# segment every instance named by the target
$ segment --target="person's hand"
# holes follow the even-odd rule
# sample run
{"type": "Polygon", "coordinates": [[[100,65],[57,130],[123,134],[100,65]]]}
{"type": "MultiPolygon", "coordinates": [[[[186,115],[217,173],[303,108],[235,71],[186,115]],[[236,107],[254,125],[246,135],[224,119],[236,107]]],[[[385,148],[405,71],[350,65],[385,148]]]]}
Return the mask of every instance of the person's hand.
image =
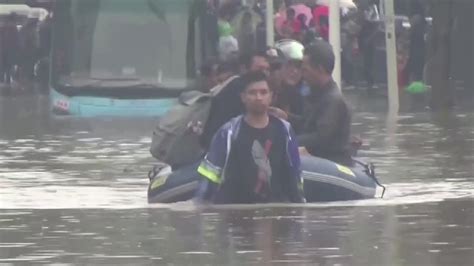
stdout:
{"type": "Polygon", "coordinates": [[[310,156],[310,154],[306,148],[304,147],[299,147],[298,149],[300,156],[310,156]]]}
{"type": "Polygon", "coordinates": [[[279,108],[275,107],[270,107],[269,112],[270,114],[275,116],[279,118],[284,120],[288,120],[288,114],[286,112],[279,108]]]}
{"type": "Polygon", "coordinates": [[[201,121],[192,121],[188,123],[187,128],[189,130],[195,134],[199,136],[201,136],[204,130],[203,125],[201,121]]]}

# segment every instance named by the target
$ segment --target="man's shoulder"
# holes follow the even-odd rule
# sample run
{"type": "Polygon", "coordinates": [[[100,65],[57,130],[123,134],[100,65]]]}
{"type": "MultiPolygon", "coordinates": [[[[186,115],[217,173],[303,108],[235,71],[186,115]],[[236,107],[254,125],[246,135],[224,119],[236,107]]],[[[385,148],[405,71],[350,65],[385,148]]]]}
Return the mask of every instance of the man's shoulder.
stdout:
{"type": "Polygon", "coordinates": [[[342,92],[336,84],[327,95],[328,95],[328,98],[337,103],[347,105],[347,101],[342,92]]]}
{"type": "Polygon", "coordinates": [[[287,121],[279,118],[272,115],[270,115],[270,122],[274,124],[277,127],[275,128],[285,129],[281,131],[281,132],[288,136],[290,135],[292,131],[292,127],[290,123],[287,121]]]}
{"type": "Polygon", "coordinates": [[[240,92],[239,91],[242,86],[242,78],[239,76],[235,76],[225,85],[224,86],[222,90],[216,97],[217,98],[221,99],[229,96],[232,95],[236,94],[236,92],[240,92]]]}
{"type": "Polygon", "coordinates": [[[243,116],[241,115],[238,116],[233,118],[228,121],[220,127],[219,132],[226,132],[230,130],[235,130],[236,127],[238,127],[241,121],[243,116]]]}

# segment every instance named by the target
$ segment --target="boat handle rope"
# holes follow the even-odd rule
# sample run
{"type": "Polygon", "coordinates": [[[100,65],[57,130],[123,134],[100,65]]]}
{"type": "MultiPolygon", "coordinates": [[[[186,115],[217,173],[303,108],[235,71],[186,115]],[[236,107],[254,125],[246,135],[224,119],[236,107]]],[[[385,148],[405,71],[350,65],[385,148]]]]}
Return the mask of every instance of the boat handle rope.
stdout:
{"type": "Polygon", "coordinates": [[[354,159],[353,160],[354,162],[364,167],[365,169],[366,174],[371,177],[378,186],[382,188],[382,193],[380,198],[383,198],[384,195],[386,190],[386,186],[382,185],[379,181],[377,177],[375,175],[375,167],[373,163],[364,163],[358,160],[354,159]]]}

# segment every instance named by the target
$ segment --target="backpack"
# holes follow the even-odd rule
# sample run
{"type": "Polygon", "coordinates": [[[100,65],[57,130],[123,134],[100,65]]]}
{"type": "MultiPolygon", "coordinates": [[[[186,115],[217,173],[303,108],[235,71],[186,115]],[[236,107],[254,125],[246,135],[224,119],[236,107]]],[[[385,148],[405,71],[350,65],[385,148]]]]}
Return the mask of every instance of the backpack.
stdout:
{"type": "Polygon", "coordinates": [[[211,108],[213,98],[237,76],[233,76],[215,87],[208,93],[197,91],[188,91],[181,94],[178,100],[178,104],[171,109],[159,119],[158,124],[153,133],[152,141],[150,151],[155,158],[174,167],[186,165],[197,161],[202,158],[206,151],[201,147],[200,140],[200,136],[204,127],[208,120],[211,108]]]}

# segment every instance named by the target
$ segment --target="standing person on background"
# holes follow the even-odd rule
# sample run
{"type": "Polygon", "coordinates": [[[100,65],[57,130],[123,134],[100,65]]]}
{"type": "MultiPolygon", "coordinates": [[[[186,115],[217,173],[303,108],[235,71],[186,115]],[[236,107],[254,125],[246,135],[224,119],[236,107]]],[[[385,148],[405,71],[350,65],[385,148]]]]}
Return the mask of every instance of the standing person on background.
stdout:
{"type": "Polygon", "coordinates": [[[256,27],[254,27],[254,19],[251,12],[253,12],[249,9],[246,9],[243,14],[242,19],[240,22],[240,29],[238,38],[239,42],[240,50],[246,52],[251,51],[255,51],[257,46],[256,29],[256,27]]]}
{"type": "Polygon", "coordinates": [[[409,57],[407,63],[407,75],[410,83],[406,89],[406,90],[411,96],[411,104],[412,108],[425,107],[427,103],[426,94],[427,89],[424,80],[425,54],[425,40],[426,26],[425,13],[422,4],[417,0],[413,0],[411,3],[411,16],[410,20],[411,24],[409,50],[409,57]]]}
{"type": "Polygon", "coordinates": [[[295,28],[298,28],[298,22],[296,19],[296,14],[294,9],[290,7],[288,7],[286,13],[286,20],[283,22],[281,31],[282,33],[282,37],[285,39],[293,38],[293,37],[295,33],[295,28]]]}
{"type": "Polygon", "coordinates": [[[2,37],[1,36],[2,44],[2,49],[3,71],[1,75],[2,80],[6,83],[8,90],[10,86],[13,79],[14,71],[16,65],[18,65],[18,58],[20,53],[19,49],[20,47],[19,34],[17,28],[16,21],[17,23],[17,17],[16,13],[11,13],[7,18],[6,24],[3,28],[2,37]]]}
{"type": "Polygon", "coordinates": [[[341,58],[342,72],[342,76],[344,83],[345,88],[353,87],[355,85],[354,82],[354,55],[358,48],[357,40],[357,36],[361,29],[360,25],[356,21],[357,11],[350,11],[342,17],[341,24],[341,45],[342,49],[341,58]]]}
{"type": "Polygon", "coordinates": [[[408,64],[407,64],[409,75],[410,81],[423,81],[423,71],[425,63],[425,38],[426,26],[425,13],[422,4],[417,0],[412,0],[411,4],[411,8],[412,14],[410,19],[411,25],[410,34],[409,57],[408,64]]]}
{"type": "Polygon", "coordinates": [[[298,24],[296,29],[295,27],[295,30],[294,39],[300,42],[303,42],[305,36],[308,31],[307,21],[307,17],[303,14],[299,14],[297,17],[298,24]]]}
{"type": "Polygon", "coordinates": [[[324,5],[318,5],[314,6],[312,11],[314,23],[314,27],[316,31],[320,37],[327,41],[329,40],[329,10],[328,6],[324,5]]]}
{"type": "Polygon", "coordinates": [[[217,9],[218,11],[218,1],[212,0],[207,0],[207,7],[206,11],[202,17],[202,19],[199,19],[201,26],[205,30],[201,33],[205,36],[203,36],[204,44],[201,48],[203,52],[203,58],[213,57],[217,56],[218,50],[219,39],[218,18],[217,9]]]}
{"type": "Polygon", "coordinates": [[[367,89],[370,90],[374,88],[375,81],[374,80],[374,66],[373,68],[375,57],[376,40],[375,38],[378,30],[378,26],[377,22],[380,18],[377,5],[377,0],[370,0],[368,5],[362,9],[363,20],[362,21],[362,28],[359,34],[359,47],[361,51],[363,56],[364,72],[365,79],[367,83],[367,89]]]}
{"type": "Polygon", "coordinates": [[[39,36],[39,51],[40,57],[49,57],[50,55],[51,47],[52,29],[52,13],[49,13],[47,17],[41,22],[40,21],[38,30],[39,36]]]}
{"type": "Polygon", "coordinates": [[[49,13],[47,17],[43,21],[39,23],[38,30],[38,38],[39,42],[38,55],[39,60],[36,62],[34,70],[36,78],[39,82],[39,87],[40,91],[44,92],[48,92],[49,72],[49,66],[51,62],[50,57],[51,52],[52,26],[52,13],[49,13]]]}
{"type": "Polygon", "coordinates": [[[224,61],[230,58],[233,54],[238,53],[239,49],[239,44],[237,39],[233,35],[234,31],[229,21],[230,15],[224,10],[218,22],[219,41],[218,48],[219,56],[220,60],[224,61]]]}
{"type": "Polygon", "coordinates": [[[30,13],[26,22],[23,26],[19,32],[21,52],[21,68],[22,80],[25,82],[29,82],[33,81],[34,73],[34,66],[38,59],[39,53],[38,41],[37,35],[39,18],[39,14],[30,13]]]}

